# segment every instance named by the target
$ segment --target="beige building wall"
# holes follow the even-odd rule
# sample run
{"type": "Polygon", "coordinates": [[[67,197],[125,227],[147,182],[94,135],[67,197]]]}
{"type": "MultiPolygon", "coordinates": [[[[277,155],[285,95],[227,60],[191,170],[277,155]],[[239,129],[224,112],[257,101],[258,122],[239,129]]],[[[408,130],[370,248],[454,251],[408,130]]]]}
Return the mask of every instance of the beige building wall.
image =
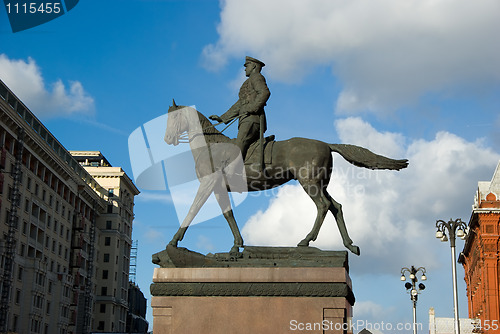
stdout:
{"type": "Polygon", "coordinates": [[[128,307],[129,272],[132,228],[134,200],[134,196],[140,193],[121,167],[112,167],[99,151],[71,151],[71,153],[94,179],[107,191],[106,207],[97,220],[97,225],[99,232],[96,276],[97,280],[93,330],[109,332],[125,332],[128,307]]]}

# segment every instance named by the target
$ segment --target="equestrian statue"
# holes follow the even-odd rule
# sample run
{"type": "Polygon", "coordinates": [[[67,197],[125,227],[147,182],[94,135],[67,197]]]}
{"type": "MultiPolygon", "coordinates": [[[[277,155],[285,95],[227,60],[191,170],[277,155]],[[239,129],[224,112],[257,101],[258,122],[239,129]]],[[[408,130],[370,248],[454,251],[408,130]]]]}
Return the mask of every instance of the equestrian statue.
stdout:
{"type": "Polygon", "coordinates": [[[231,139],[220,132],[203,114],[191,107],[179,106],[174,102],[169,108],[165,140],[167,144],[177,145],[182,142],[188,142],[194,158],[196,173],[200,183],[199,188],[187,215],[169,245],[176,247],[183,238],[188,227],[207,199],[213,192],[234,237],[234,244],[230,252],[237,253],[244,243],[233,214],[228,192],[261,191],[276,187],[296,179],[316,205],[317,213],[312,229],[298,245],[306,247],[317,238],[321,226],[329,210],[334,216],[345,247],[358,256],[361,251],[349,237],[340,204],[333,199],[327,191],[333,167],[332,152],[338,153],[346,160],[355,166],[372,169],[400,170],[407,167],[409,161],[405,159],[396,160],[379,155],[359,146],[346,144],[331,144],[316,140],[304,138],[293,138],[282,141],[274,141],[274,136],[263,138],[266,127],[264,108],[270,95],[266,82],[260,71],[265,64],[255,58],[247,57],[245,63],[245,71],[248,78],[241,87],[238,101],[222,116],[211,115],[210,120],[228,124],[239,119],[238,133],[237,138],[231,139]]]}

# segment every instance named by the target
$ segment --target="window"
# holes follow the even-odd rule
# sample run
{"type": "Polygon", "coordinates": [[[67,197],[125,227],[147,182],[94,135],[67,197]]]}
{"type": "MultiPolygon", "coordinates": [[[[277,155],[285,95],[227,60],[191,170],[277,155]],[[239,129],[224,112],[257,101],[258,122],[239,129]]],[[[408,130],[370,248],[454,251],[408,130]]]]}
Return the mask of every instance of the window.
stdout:
{"type": "Polygon", "coordinates": [[[18,304],[20,303],[21,295],[21,290],[17,289],[16,291],[15,298],[15,303],[18,304]]]}
{"type": "Polygon", "coordinates": [[[107,207],[107,213],[113,213],[113,205],[111,204],[110,203],[107,207]]]}
{"type": "Polygon", "coordinates": [[[110,254],[109,253],[105,253],[104,256],[103,261],[105,262],[109,262],[110,258],[110,254]]]}
{"type": "Polygon", "coordinates": [[[100,313],[105,313],[106,311],[106,304],[100,304],[100,313]]]}
{"type": "Polygon", "coordinates": [[[109,237],[105,237],[105,241],[104,245],[107,246],[109,246],[111,242],[111,238],[109,237]]]}
{"type": "Polygon", "coordinates": [[[23,276],[23,267],[19,267],[18,270],[18,274],[17,276],[18,280],[22,280],[23,276]]]}
{"type": "Polygon", "coordinates": [[[21,243],[20,248],[20,256],[23,257],[25,256],[26,247],[25,245],[21,243]]]}
{"type": "Polygon", "coordinates": [[[97,329],[100,330],[104,330],[105,322],[103,321],[99,321],[97,329]]]}
{"type": "Polygon", "coordinates": [[[108,270],[103,270],[102,275],[102,279],[108,279],[108,270]]]}
{"type": "Polygon", "coordinates": [[[101,290],[101,296],[107,296],[107,287],[102,287],[101,290]]]}
{"type": "Polygon", "coordinates": [[[13,331],[16,332],[17,332],[18,328],[18,315],[14,315],[13,320],[13,331]]]}
{"type": "Polygon", "coordinates": [[[112,221],[108,220],[107,222],[106,220],[106,229],[112,229],[112,221]]]}

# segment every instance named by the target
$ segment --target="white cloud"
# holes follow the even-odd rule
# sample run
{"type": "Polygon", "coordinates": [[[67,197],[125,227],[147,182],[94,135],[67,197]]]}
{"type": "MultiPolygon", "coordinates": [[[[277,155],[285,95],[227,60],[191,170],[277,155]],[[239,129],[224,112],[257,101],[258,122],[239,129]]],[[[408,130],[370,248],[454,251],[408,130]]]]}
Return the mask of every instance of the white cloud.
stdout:
{"type": "Polygon", "coordinates": [[[256,0],[252,1],[224,0],[218,26],[219,40],[205,47],[203,55],[207,67],[216,69],[224,65],[229,58],[251,55],[259,58],[268,64],[266,71],[272,78],[287,81],[299,80],[315,65],[330,65],[343,86],[336,105],[337,112],[344,113],[367,111],[380,112],[394,109],[416,101],[427,93],[453,93],[500,82],[500,41],[495,34],[500,28],[500,2],[493,0],[474,2],[466,0],[451,1],[447,0],[379,0],[375,1],[347,0],[322,0],[308,1],[296,0],[278,1],[256,0]]]}
{"type": "Polygon", "coordinates": [[[166,237],[164,233],[159,232],[158,229],[147,227],[145,231],[142,236],[142,237],[145,241],[145,243],[150,244],[160,244],[167,240],[167,235],[166,237]]]}
{"type": "Polygon", "coordinates": [[[212,243],[211,239],[203,235],[199,235],[196,244],[197,249],[200,249],[204,251],[210,252],[214,252],[216,249],[215,245],[212,243]]]}
{"type": "Polygon", "coordinates": [[[134,198],[139,201],[148,201],[159,202],[167,204],[171,204],[173,203],[171,195],[167,193],[163,192],[154,192],[142,191],[139,195],[134,198]]]}
{"type": "Polygon", "coordinates": [[[0,78],[30,109],[34,114],[40,117],[60,115],[71,115],[77,113],[89,114],[94,112],[94,100],[85,90],[79,81],[70,81],[67,87],[60,78],[47,86],[45,82],[40,69],[33,58],[28,58],[27,61],[21,59],[10,59],[4,54],[0,54],[0,78]]]}
{"type": "MultiPolygon", "coordinates": [[[[398,272],[401,263],[407,263],[419,258],[429,270],[439,265],[433,251],[441,245],[433,239],[436,219],[462,218],[466,222],[470,213],[470,208],[478,180],[490,179],[500,156],[480,141],[471,142],[447,132],[439,132],[433,140],[410,140],[399,134],[379,132],[370,125],[358,118],[347,118],[336,122],[336,129],[341,141],[366,147],[376,152],[396,158],[409,158],[410,164],[408,168],[399,172],[393,171],[373,171],[352,166],[335,153],[335,165],[328,191],[343,207],[344,215],[351,238],[361,249],[361,257],[356,259],[356,268],[368,272],[398,272]]],[[[287,185],[279,189],[267,209],[252,216],[241,231],[247,245],[295,246],[312,228],[317,209],[299,185],[287,185]]],[[[333,216],[329,213],[315,242],[311,246],[327,249],[344,250],[333,216]]]]}
{"type": "Polygon", "coordinates": [[[355,318],[362,319],[370,318],[371,319],[382,319],[387,318],[387,314],[393,314],[395,310],[395,307],[391,307],[387,309],[387,308],[383,306],[372,301],[357,301],[354,306],[353,311],[355,318]]]}

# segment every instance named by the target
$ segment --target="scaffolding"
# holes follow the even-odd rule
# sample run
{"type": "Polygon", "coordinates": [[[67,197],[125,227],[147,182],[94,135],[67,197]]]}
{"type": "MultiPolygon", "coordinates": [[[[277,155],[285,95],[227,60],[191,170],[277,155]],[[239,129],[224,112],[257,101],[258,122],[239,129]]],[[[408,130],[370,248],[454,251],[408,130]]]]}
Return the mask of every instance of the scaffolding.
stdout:
{"type": "Polygon", "coordinates": [[[96,232],[95,230],[96,226],[97,204],[94,199],[93,206],[93,211],[91,216],[91,220],[89,228],[89,243],[88,256],[89,258],[87,270],[87,278],[85,286],[85,307],[84,305],[85,313],[84,311],[83,333],[86,334],[91,332],[91,326],[93,302],[93,274],[94,264],[95,242],[96,232]]]}
{"type": "Polygon", "coordinates": [[[4,272],[2,281],[0,305],[0,333],[7,333],[8,329],[9,302],[12,282],[12,278],[16,245],[15,233],[17,228],[18,218],[17,210],[19,206],[20,198],[20,186],[22,174],[21,168],[22,162],[22,157],[24,146],[24,129],[19,127],[18,134],[15,150],[15,161],[13,170],[11,172],[14,180],[12,189],[11,208],[8,218],[8,232],[5,244],[5,255],[4,272]]]}
{"type": "Polygon", "coordinates": [[[130,258],[129,277],[129,281],[134,283],[135,285],[136,281],[136,277],[137,261],[138,244],[138,240],[132,241],[132,245],[130,253],[130,258]]]}

